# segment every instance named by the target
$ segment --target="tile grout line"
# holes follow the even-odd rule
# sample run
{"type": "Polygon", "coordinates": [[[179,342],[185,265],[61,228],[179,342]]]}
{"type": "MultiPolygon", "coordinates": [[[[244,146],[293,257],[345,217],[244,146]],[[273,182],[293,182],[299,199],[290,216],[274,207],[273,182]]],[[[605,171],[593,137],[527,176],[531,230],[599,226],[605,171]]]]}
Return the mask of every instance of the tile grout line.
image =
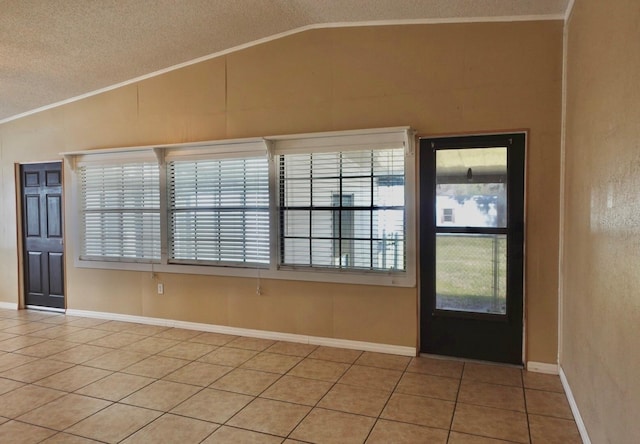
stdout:
{"type": "MultiPolygon", "coordinates": [[[[62,430],[58,430],[8,417],[7,422],[13,421],[24,424],[49,430],[55,433],[51,437],[59,433],[69,433],[75,436],[83,436],[64,431],[94,416],[115,405],[130,406],[156,412],[159,416],[138,428],[122,439],[126,439],[167,415],[174,415],[195,420],[203,421],[198,418],[171,412],[172,409],[186,402],[206,389],[219,390],[229,393],[242,394],[232,390],[215,388],[211,386],[235,370],[241,370],[243,365],[255,358],[264,354],[294,357],[301,359],[283,373],[257,368],[249,370],[278,375],[275,379],[255,395],[250,395],[252,399],[239,410],[229,417],[225,422],[220,424],[212,421],[204,421],[218,426],[202,440],[207,439],[223,426],[273,436],[282,440],[282,436],[238,426],[228,425],[230,421],[242,412],[257,399],[269,400],[308,407],[309,411],[295,424],[284,439],[290,439],[294,432],[321,403],[335,387],[339,385],[347,373],[356,367],[364,367],[389,370],[400,370],[383,366],[385,362],[377,361],[371,363],[359,363],[366,352],[362,351],[350,362],[342,362],[348,364],[335,381],[331,382],[329,388],[312,405],[263,397],[264,393],[288,376],[314,381],[323,381],[318,379],[301,376],[289,375],[290,372],[307,359],[338,363],[342,361],[337,361],[315,358],[310,356],[320,348],[318,346],[303,356],[269,351],[276,343],[285,341],[275,341],[261,350],[251,350],[257,353],[237,364],[224,366],[232,369],[228,372],[218,377],[207,385],[203,386],[189,382],[174,381],[163,379],[193,363],[214,364],[198,360],[208,354],[225,347],[234,349],[245,350],[249,349],[241,347],[234,347],[231,343],[235,340],[243,337],[239,336],[221,345],[214,345],[210,343],[203,343],[191,340],[208,332],[201,332],[188,338],[179,338],[158,336],[172,329],[168,328],[151,333],[139,331],[131,332],[124,330],[115,331],[100,329],[100,325],[91,325],[76,327],[69,324],[84,318],[78,318],[66,323],[48,322],[49,326],[43,329],[31,331],[29,327],[24,327],[25,333],[16,334],[6,333],[13,337],[2,339],[9,341],[15,338],[40,338],[41,342],[14,350],[0,353],[0,356],[9,355],[19,357],[32,358],[32,361],[5,369],[3,373],[11,370],[20,368],[34,362],[50,360],[71,366],[55,372],[31,382],[27,382],[4,377],[9,381],[13,381],[22,385],[3,393],[0,397],[25,387],[39,387],[59,391],[64,395],[18,415],[23,416],[57,401],[70,394],[92,398],[108,402],[106,406],[62,430]],[[82,338],[81,332],[89,330],[99,330],[107,333],[103,338],[122,333],[140,336],[139,342],[149,339],[167,339],[175,342],[166,347],[162,347],[151,353],[147,351],[139,353],[145,356],[138,361],[130,364],[119,370],[106,369],[101,367],[94,367],[85,363],[107,354],[117,352],[128,352],[124,348],[135,344],[135,342],[119,346],[118,348],[102,347],[109,350],[101,355],[82,362],[70,362],[51,357],[77,348],[83,345],[94,346],[88,342],[78,342],[65,340],[64,336],[75,334],[82,338]],[[160,377],[152,377],[149,383],[135,390],[118,400],[113,401],[89,395],[83,395],[76,392],[116,374],[142,376],[134,373],[128,373],[123,370],[152,357],[159,357],[179,360],[184,362],[181,366],[160,377]],[[168,409],[144,407],[123,403],[122,400],[143,390],[158,381],[172,382],[199,388],[195,392],[174,407],[168,409]],[[100,369],[110,373],[70,391],[39,385],[42,380],[79,367],[90,369],[100,369]],[[216,348],[195,359],[162,355],[165,351],[176,346],[189,343],[207,345],[216,348]],[[48,342],[49,341],[58,341],[74,344],[69,348],[41,356],[23,355],[19,350],[48,342]],[[46,335],[44,331],[65,325],[82,330],[50,337],[38,336],[38,331],[42,335],[46,335]]],[[[365,437],[365,441],[371,437],[374,429],[379,423],[386,408],[406,375],[420,372],[408,372],[414,357],[405,364],[387,397],[381,409],[376,416],[372,416],[326,407],[321,407],[330,411],[367,418],[374,420],[365,437]]],[[[457,408],[461,405],[460,400],[462,384],[467,366],[464,362],[458,382],[458,386],[453,404],[453,411],[447,432],[447,441],[451,440],[452,429],[457,408]]],[[[525,385],[525,375],[524,370],[520,369],[520,380],[524,402],[524,414],[527,422],[528,442],[532,442],[532,432],[529,417],[527,394],[528,389],[525,385]]],[[[46,324],[43,318],[36,317],[32,319],[28,316],[17,318],[4,318],[4,312],[0,312],[0,323],[5,319],[13,319],[23,325],[34,323],[46,324]]],[[[559,394],[548,385],[530,389],[535,392],[559,394]]],[[[558,419],[572,420],[555,414],[542,413],[541,416],[558,419]]],[[[358,385],[359,380],[351,384],[345,382],[347,386],[375,390],[371,387],[358,385]]],[[[390,421],[417,426],[423,426],[416,422],[390,421]]],[[[484,384],[503,386],[513,386],[509,384],[488,382],[484,384]]],[[[413,394],[416,396],[434,399],[445,399],[431,396],[413,394]]],[[[512,409],[500,407],[492,407],[497,409],[509,411],[518,411],[512,409]]],[[[472,404],[481,407],[488,407],[483,404],[472,404]]],[[[433,429],[441,429],[438,427],[428,426],[433,429]]],[[[14,328],[18,326],[10,326],[6,329],[14,328]]]]}
{"type": "MultiPolygon", "coordinates": [[[[56,434],[61,433],[68,433],[64,431],[89,418],[110,407],[116,403],[109,401],[110,403],[92,414],[77,421],[61,430],[54,429],[54,428],[37,424],[30,423],[23,420],[19,420],[17,417],[12,420],[16,421],[33,426],[40,427],[55,431],[56,434]]],[[[38,409],[46,406],[50,404],[63,398],[72,393],[66,392],[66,394],[49,402],[42,405],[20,415],[23,416],[34,411],[38,409]]],[[[77,435],[70,433],[75,436],[80,436],[82,435],[77,435]]],[[[82,436],[83,439],[87,437],[82,436]]],[[[50,439],[48,437],[44,439],[50,439]]]]}
{"type": "MultiPolygon", "coordinates": [[[[259,355],[267,351],[271,347],[279,341],[275,341],[274,343],[262,350],[258,350],[242,349],[241,350],[257,351],[257,354],[241,362],[237,365],[234,365],[232,370],[222,375],[207,386],[202,388],[203,389],[186,399],[173,408],[175,408],[192,398],[192,397],[208,388],[212,390],[216,390],[223,391],[227,393],[240,394],[253,397],[253,399],[222,423],[214,423],[220,426],[217,428],[201,441],[201,442],[207,439],[212,435],[220,428],[224,426],[252,432],[257,433],[266,433],[264,432],[258,432],[254,430],[248,429],[241,427],[229,425],[227,423],[243,411],[250,404],[260,397],[261,393],[262,394],[286,375],[287,374],[279,374],[279,377],[270,384],[256,395],[248,395],[244,393],[234,392],[234,391],[215,388],[212,388],[211,385],[223,378],[227,375],[235,370],[240,369],[242,365],[259,355]]],[[[215,351],[220,348],[225,347],[230,343],[234,341],[232,340],[218,347],[215,351]]],[[[280,436],[267,433],[266,434],[280,438],[280,436]]],[[[177,415],[189,418],[192,418],[188,416],[182,415],[176,413],[177,415]]],[[[247,369],[247,370],[258,371],[260,370],[247,369]]],[[[269,398],[259,398],[261,399],[267,399],[269,398]]],[[[272,373],[270,372],[263,372],[266,373],[272,373]]],[[[196,360],[192,361],[196,363],[196,360]]],[[[192,419],[198,419],[197,417],[192,419]]],[[[290,356],[288,355],[282,355],[285,356],[290,356]]]]}
{"type": "MultiPolygon", "coordinates": [[[[128,394],[122,398],[117,401],[110,401],[113,403],[105,408],[105,409],[113,405],[117,405],[130,406],[154,411],[162,413],[158,417],[153,420],[149,422],[144,424],[140,427],[119,441],[120,442],[124,440],[138,432],[149,425],[155,422],[159,419],[168,414],[174,414],[169,412],[179,405],[195,396],[210,386],[205,386],[205,387],[192,384],[184,384],[200,388],[190,396],[167,411],[163,409],[154,409],[146,407],[136,406],[132,404],[123,403],[122,400],[137,393],[155,383],[159,381],[165,381],[164,378],[194,362],[200,362],[195,359],[190,360],[186,359],[183,361],[191,361],[178,368],[159,378],[153,377],[154,381],[150,382],[142,387],[128,394]]],[[[128,375],[139,376],[143,376],[124,372],[125,369],[145,360],[152,356],[159,356],[164,357],[158,354],[164,350],[161,350],[144,358],[136,362],[117,371],[112,372],[111,374],[119,373],[128,375]]],[[[147,337],[144,339],[151,338],[155,338],[157,334],[161,333],[169,329],[165,329],[163,330],[151,335],[140,335],[147,337]]],[[[112,350],[117,351],[129,351],[123,348],[133,344],[128,344],[112,350]]],[[[191,419],[200,420],[197,418],[193,418],[188,416],[180,415],[176,415],[191,419]]],[[[178,340],[177,343],[184,343],[189,342],[188,340],[178,340]]],[[[206,439],[218,429],[216,428],[213,432],[203,439],[206,439]]],[[[211,383],[213,383],[224,376],[223,374],[218,378],[211,383]]],[[[209,421],[205,421],[214,424],[218,424],[209,421]]],[[[87,419],[94,415],[90,415],[89,417],[83,419],[87,419]]],[[[162,339],[169,339],[167,338],[159,338],[162,339]]],[[[172,381],[166,381],[167,382],[174,382],[172,381]]],[[[126,333],[126,330],[122,331],[126,333]]],[[[147,375],[142,377],[148,377],[147,375]]],[[[102,399],[101,397],[96,399],[102,399]]],[[[119,332],[113,332],[116,333],[121,333],[119,332]]],[[[141,352],[145,354],[147,353],[141,352]]]]}
{"type": "MultiPolygon", "coordinates": [[[[74,423],[67,427],[63,430],[59,430],[53,429],[49,427],[43,427],[49,429],[53,430],[57,433],[68,433],[64,431],[85,420],[114,405],[128,405],[130,404],[121,403],[120,401],[128,396],[130,396],[135,393],[152,384],[163,379],[161,378],[152,378],[156,380],[148,384],[129,394],[123,398],[117,401],[106,400],[101,398],[86,396],[94,399],[97,399],[108,402],[110,403],[101,409],[86,417],[74,423]]],[[[49,404],[70,394],[76,394],[76,396],[84,396],[86,395],[80,395],[75,392],[87,386],[104,379],[116,373],[123,373],[120,371],[107,370],[111,372],[110,374],[103,377],[95,381],[93,381],[75,390],[70,391],[55,389],[56,390],[66,393],[62,396],[31,410],[24,413],[21,416],[43,407],[49,404]]],[[[68,368],[44,377],[35,381],[26,384],[39,387],[48,388],[52,389],[50,387],[40,386],[36,383],[42,380],[55,375],[82,365],[75,363],[70,363],[72,366],[68,368]]],[[[159,418],[163,416],[169,412],[161,410],[149,409],[145,407],[133,406],[139,408],[143,408],[156,411],[161,412],[161,415],[157,418],[150,422],[145,424],[122,439],[125,439],[137,432],[148,425],[154,422],[159,418]]],[[[34,426],[40,427],[44,426],[29,423],[22,421],[18,421],[16,417],[14,420],[22,423],[27,424],[34,426]]],[[[127,345],[112,349],[112,351],[127,351],[122,348],[127,346],[127,345]]],[[[45,356],[37,359],[49,359],[49,357],[58,353],[54,353],[51,355],[45,356]]],[[[136,362],[140,362],[145,359],[151,356],[156,356],[159,352],[155,353],[148,356],[148,357],[141,360],[136,362]]],[[[76,347],[82,344],[87,344],[85,343],[77,343],[75,347],[71,347],[71,349],[76,347]]],[[[152,334],[151,336],[143,335],[149,338],[154,337],[152,334]]],[[[82,327],[85,329],[89,329],[92,327],[82,327]]],[[[82,367],[95,368],[88,366],[84,366],[82,367]]],[[[199,393],[202,389],[193,394],[199,393]]],[[[75,436],[80,436],[82,435],[77,435],[70,433],[75,436]]],[[[25,336],[30,333],[21,335],[25,336]]],[[[184,367],[187,363],[180,368],[184,367]]],[[[111,335],[105,335],[106,337],[111,335]]],[[[22,380],[17,382],[23,382],[22,380]]],[[[57,361],[60,362],[65,362],[63,361],[57,361]]],[[[69,342],[68,340],[64,342],[69,342]]],[[[101,370],[105,370],[107,369],[103,369],[101,370]]],[[[177,371],[177,369],[173,371],[177,371]]]]}
{"type": "MultiPolygon", "coordinates": [[[[175,406],[170,409],[165,414],[170,412],[195,397],[196,395],[205,391],[205,389],[215,390],[219,390],[210,386],[225,376],[237,369],[242,365],[257,355],[253,356],[241,362],[240,364],[232,366],[226,366],[228,367],[232,367],[233,369],[217,378],[205,387],[199,386],[201,390],[199,390],[175,406]]],[[[250,404],[253,400],[249,402],[241,409],[229,418],[223,423],[219,423],[211,421],[203,420],[205,421],[220,425],[214,430],[206,437],[202,440],[206,439],[214,433],[220,428],[224,426],[231,418],[244,409],[246,405],[250,404]]],[[[192,419],[201,420],[201,419],[178,413],[170,413],[179,416],[192,419]]],[[[205,364],[216,365],[223,365],[219,364],[212,364],[197,360],[210,353],[207,353],[206,354],[190,362],[200,362],[205,364]]],[[[228,342],[214,349],[211,353],[216,351],[225,346],[229,343],[233,341],[233,339],[228,342]]],[[[220,390],[229,393],[241,394],[240,393],[223,390],[220,390]]],[[[165,377],[173,373],[172,372],[164,376],[165,377]]],[[[257,398],[254,395],[254,400],[257,398]]],[[[178,371],[179,369],[174,370],[178,371]]]]}
{"type": "MultiPolygon", "coordinates": [[[[306,407],[310,407],[309,411],[300,419],[287,435],[283,438],[283,442],[290,439],[291,435],[309,415],[315,408],[319,408],[318,405],[338,383],[342,377],[349,371],[364,352],[361,351],[360,353],[349,366],[338,378],[335,382],[331,383],[331,387],[311,406],[307,404],[301,404],[289,401],[285,401],[269,398],[261,398],[284,403],[298,405],[306,407]]],[[[322,381],[324,380],[292,375],[287,374],[306,359],[310,359],[335,363],[341,363],[348,364],[345,362],[328,360],[310,357],[320,346],[317,346],[305,356],[295,365],[288,370],[269,386],[257,395],[255,399],[260,398],[260,396],[284,377],[284,376],[288,376],[313,381],[322,381]]],[[[283,437],[279,435],[271,435],[279,438],[283,437]]],[[[332,409],[326,409],[328,410],[337,411],[332,409]]],[[[339,412],[343,414],[348,412],[339,412]]],[[[300,441],[304,443],[309,441],[300,441]]],[[[236,414],[239,414],[241,410],[236,414]]]]}
{"type": "Polygon", "coordinates": [[[407,363],[404,367],[400,376],[396,382],[387,399],[377,416],[372,427],[363,442],[366,442],[369,438],[374,429],[380,420],[386,418],[380,418],[383,413],[401,381],[407,372],[408,367],[414,358],[413,356],[407,363]]]}
{"type": "MultiPolygon", "coordinates": [[[[62,430],[57,430],[53,428],[18,420],[18,418],[14,418],[13,420],[26,424],[38,427],[42,427],[57,432],[53,436],[60,433],[66,433],[84,438],[86,438],[85,436],[79,435],[65,431],[83,421],[92,417],[112,406],[117,404],[120,405],[129,405],[127,404],[121,404],[120,401],[113,401],[95,397],[87,396],[91,398],[96,399],[103,401],[109,402],[109,404],[99,410],[88,416],[81,419],[62,430]]],[[[22,416],[27,414],[61,399],[68,395],[73,394],[77,396],[85,396],[87,395],[81,395],[74,393],[78,390],[80,390],[85,387],[108,377],[116,373],[121,373],[118,371],[106,370],[112,372],[108,375],[107,375],[100,379],[87,384],[75,390],[70,392],[65,390],[55,389],[54,390],[60,391],[66,394],[51,401],[26,412],[19,416],[22,416]]],[[[71,367],[52,374],[40,379],[26,384],[33,386],[52,389],[51,387],[41,386],[36,383],[40,381],[49,377],[54,376],[68,370],[69,370],[82,365],[73,363],[71,367]]],[[[137,432],[155,420],[149,423],[145,424],[141,427],[125,437],[125,439],[137,432]]],[[[156,379],[156,381],[150,383],[144,386],[147,387],[160,379],[156,379]]],[[[39,359],[49,359],[49,355],[39,359]]],[[[158,418],[162,416],[167,412],[163,412],[158,418]]],[[[120,350],[123,348],[112,349],[115,350],[120,350]]],[[[83,367],[94,368],[94,367],[83,366],[83,367]]],[[[131,394],[143,389],[141,388],[131,394]]],[[[136,406],[134,407],[141,408],[143,407],[136,406]]],[[[155,410],[153,409],[147,409],[150,410],[155,410]]],[[[103,441],[97,440],[101,442],[103,441]]]]}
{"type": "Polygon", "coordinates": [[[454,406],[450,422],[449,429],[447,435],[447,443],[450,441],[453,424],[456,412],[458,405],[458,401],[461,389],[462,389],[462,382],[464,374],[466,367],[466,363],[462,361],[462,372],[461,370],[458,386],[454,403],[454,406]]]}
{"type": "MultiPolygon", "coordinates": [[[[338,383],[341,378],[349,371],[364,352],[361,350],[357,357],[350,363],[348,368],[344,370],[338,378],[334,381],[329,389],[325,393],[298,422],[285,437],[285,441],[288,439],[294,439],[290,438],[292,434],[302,423],[311,413],[326,396],[338,383]]],[[[309,357],[313,352],[311,352],[307,357],[310,359],[317,359],[315,358],[309,357]]],[[[345,363],[340,361],[328,361],[332,362],[345,363]]],[[[321,347],[319,345],[314,351],[314,352],[321,347]]]]}
{"type": "Polygon", "coordinates": [[[528,411],[526,391],[525,383],[524,378],[524,370],[521,370],[522,389],[524,401],[525,414],[526,424],[527,422],[527,427],[529,442],[530,444],[532,441],[531,429],[528,411]]]}

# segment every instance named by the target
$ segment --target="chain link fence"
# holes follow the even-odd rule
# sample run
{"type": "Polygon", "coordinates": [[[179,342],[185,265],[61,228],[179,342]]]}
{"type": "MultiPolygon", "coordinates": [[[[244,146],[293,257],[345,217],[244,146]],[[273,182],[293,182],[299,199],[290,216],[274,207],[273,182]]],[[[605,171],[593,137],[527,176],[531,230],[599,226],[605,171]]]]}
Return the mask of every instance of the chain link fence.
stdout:
{"type": "Polygon", "coordinates": [[[436,305],[438,309],[467,311],[504,314],[506,309],[506,235],[494,234],[438,234],[436,238],[436,305]]]}

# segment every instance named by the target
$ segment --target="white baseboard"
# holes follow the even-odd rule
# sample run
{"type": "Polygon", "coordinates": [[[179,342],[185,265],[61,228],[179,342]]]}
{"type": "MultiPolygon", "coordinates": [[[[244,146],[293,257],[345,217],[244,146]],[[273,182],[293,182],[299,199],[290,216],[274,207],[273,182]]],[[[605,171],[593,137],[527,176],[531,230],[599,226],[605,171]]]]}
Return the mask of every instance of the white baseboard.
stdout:
{"type": "Polygon", "coordinates": [[[141,316],[127,315],[114,313],[67,309],[66,315],[128,322],[178,328],[257,338],[302,343],[359,350],[407,356],[416,356],[416,348],[412,347],[330,338],[269,331],[191,322],[141,316]]]}
{"type": "Polygon", "coordinates": [[[5,302],[0,302],[0,309],[18,310],[18,305],[17,303],[5,302]]]}
{"type": "Polygon", "coordinates": [[[584,444],[591,444],[586,428],[581,416],[577,405],[571,389],[565,374],[561,366],[559,366],[559,371],[560,379],[562,384],[568,401],[571,409],[579,432],[582,440],[584,444]]]}
{"type": "Polygon", "coordinates": [[[555,375],[560,374],[558,369],[560,367],[556,364],[542,363],[540,362],[528,361],[526,365],[526,369],[531,372],[550,374],[555,375]]]}

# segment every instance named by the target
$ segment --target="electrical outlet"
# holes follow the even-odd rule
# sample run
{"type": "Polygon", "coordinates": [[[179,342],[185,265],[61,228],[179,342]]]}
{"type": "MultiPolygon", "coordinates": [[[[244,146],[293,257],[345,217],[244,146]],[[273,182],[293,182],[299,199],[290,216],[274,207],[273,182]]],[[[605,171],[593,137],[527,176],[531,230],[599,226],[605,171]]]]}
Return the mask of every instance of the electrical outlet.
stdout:
{"type": "Polygon", "coordinates": [[[158,283],[157,286],[157,293],[161,295],[162,294],[164,294],[164,287],[163,283],[158,283]]]}

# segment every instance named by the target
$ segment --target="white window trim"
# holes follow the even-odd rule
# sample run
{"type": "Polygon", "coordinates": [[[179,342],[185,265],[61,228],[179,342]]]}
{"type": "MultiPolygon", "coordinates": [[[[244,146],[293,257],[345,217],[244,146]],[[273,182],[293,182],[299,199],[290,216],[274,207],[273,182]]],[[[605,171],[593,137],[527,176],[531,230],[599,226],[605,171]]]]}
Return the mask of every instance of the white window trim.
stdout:
{"type": "MultiPolygon", "coordinates": [[[[182,264],[237,267],[248,267],[265,266],[264,262],[269,260],[269,232],[263,224],[269,220],[271,210],[267,199],[269,195],[268,164],[264,142],[247,145],[239,158],[237,153],[232,157],[214,152],[207,156],[197,155],[184,156],[179,152],[174,156],[167,156],[164,170],[167,178],[167,201],[168,207],[165,220],[168,220],[168,262],[175,264],[182,264]],[[184,187],[179,173],[180,162],[185,162],[193,175],[200,168],[222,168],[221,179],[227,183],[232,173],[236,181],[239,173],[243,178],[243,186],[249,188],[248,194],[243,194],[244,199],[260,198],[260,209],[252,209],[252,202],[246,202],[246,207],[235,202],[233,215],[243,213],[243,223],[254,217],[260,218],[260,222],[245,224],[243,230],[237,231],[237,220],[230,225],[223,208],[229,208],[228,203],[212,204],[217,209],[203,208],[202,203],[193,203],[187,207],[174,202],[171,197],[174,190],[182,196],[194,197],[194,191],[206,193],[205,189],[217,196],[226,196],[228,190],[211,183],[196,185],[195,176],[189,176],[189,185],[184,187]],[[211,210],[220,217],[221,225],[212,224],[199,225],[200,229],[211,230],[231,230],[234,241],[227,242],[223,235],[211,236],[207,241],[194,235],[198,226],[196,214],[205,214],[211,210]],[[180,230],[183,235],[189,233],[185,242],[193,244],[186,250],[180,249],[174,228],[180,230]],[[218,257],[218,260],[192,258],[198,249],[202,255],[205,251],[212,257],[218,257]],[[195,218],[185,225],[173,218],[179,219],[181,215],[190,214],[195,218]],[[247,175],[246,168],[254,168],[255,175],[247,175]],[[210,241],[214,238],[220,243],[212,247],[210,241]],[[237,254],[242,254],[244,260],[238,260],[237,254]],[[261,251],[252,251],[251,244],[261,251]]],[[[206,176],[199,175],[200,179],[206,182],[206,176]]]]}
{"type": "MultiPolygon", "coordinates": [[[[85,235],[85,226],[79,221],[82,220],[81,207],[79,199],[80,194],[80,182],[77,172],[77,168],[82,166],[109,165],[114,165],[138,162],[152,163],[156,161],[156,156],[152,150],[134,150],[126,149],[116,152],[111,150],[88,152],[80,155],[74,156],[72,165],[74,172],[72,176],[72,193],[74,201],[76,217],[72,218],[74,223],[74,232],[77,236],[77,241],[76,245],[80,246],[85,235]]],[[[120,263],[134,266],[126,269],[137,269],[139,264],[155,263],[159,263],[159,259],[150,259],[107,257],[92,257],[80,258],[80,253],[77,253],[76,263],[82,263],[82,264],[94,262],[98,264],[113,263],[120,263]]],[[[162,214],[161,209],[159,209],[160,216],[162,214]]]]}
{"type": "Polygon", "coordinates": [[[161,258],[159,263],[81,260],[78,253],[74,252],[74,265],[78,268],[121,270],[256,278],[405,287],[416,286],[417,251],[416,242],[416,190],[415,133],[408,127],[388,128],[274,136],[180,144],[146,146],[83,151],[63,153],[66,162],[73,172],[71,193],[73,216],[67,219],[76,235],[76,248],[80,251],[81,233],[79,193],[76,167],[87,162],[105,163],[114,160],[155,159],[161,168],[160,183],[161,258]],[[383,148],[397,148],[404,145],[405,158],[406,271],[376,271],[321,269],[305,267],[279,267],[279,245],[278,200],[276,191],[278,176],[275,155],[280,154],[344,151],[383,148]],[[177,159],[223,158],[247,156],[261,154],[268,155],[270,196],[270,264],[263,267],[198,265],[168,263],[168,222],[167,217],[168,203],[166,175],[164,171],[166,161],[177,159]]]}

